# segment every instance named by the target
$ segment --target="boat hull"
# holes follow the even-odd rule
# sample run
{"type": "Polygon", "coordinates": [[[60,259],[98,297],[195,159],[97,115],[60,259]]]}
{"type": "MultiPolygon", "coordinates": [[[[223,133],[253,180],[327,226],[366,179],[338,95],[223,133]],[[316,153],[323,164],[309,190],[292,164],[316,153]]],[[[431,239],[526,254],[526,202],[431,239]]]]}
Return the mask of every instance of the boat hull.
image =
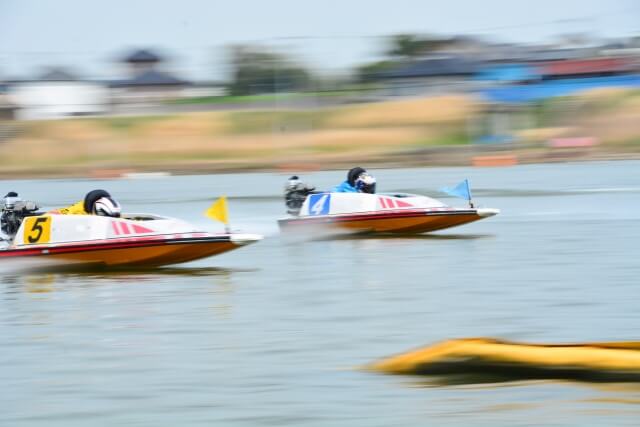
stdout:
{"type": "Polygon", "coordinates": [[[53,245],[27,246],[7,249],[0,251],[0,260],[22,260],[33,261],[39,266],[77,266],[81,265],[118,267],[122,266],[149,267],[175,264],[187,262],[223,253],[240,247],[259,239],[250,235],[208,235],[202,237],[168,238],[161,236],[153,236],[125,239],[109,239],[93,242],[77,242],[53,245]]]}
{"type": "Polygon", "coordinates": [[[322,227],[327,227],[345,230],[351,232],[392,233],[425,233],[444,229],[476,221],[496,214],[498,210],[466,209],[435,210],[431,209],[410,209],[412,210],[381,211],[360,213],[289,218],[278,220],[282,230],[301,230],[305,228],[322,227]]]}

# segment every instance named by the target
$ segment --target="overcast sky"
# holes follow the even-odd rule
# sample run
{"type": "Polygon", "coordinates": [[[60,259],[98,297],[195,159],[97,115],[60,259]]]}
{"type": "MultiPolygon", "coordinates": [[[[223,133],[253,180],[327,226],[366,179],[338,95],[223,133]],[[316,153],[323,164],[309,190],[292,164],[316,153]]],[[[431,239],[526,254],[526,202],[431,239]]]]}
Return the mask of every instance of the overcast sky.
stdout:
{"type": "Polygon", "coordinates": [[[123,70],[115,64],[130,48],[156,47],[171,60],[168,66],[182,77],[199,80],[225,78],[225,46],[234,43],[259,41],[291,51],[308,64],[327,73],[338,72],[356,64],[376,59],[382,48],[380,36],[398,33],[473,34],[489,36],[499,41],[512,41],[532,43],[550,41],[555,35],[582,32],[597,37],[622,37],[640,34],[640,0],[538,0],[534,1],[472,0],[385,0],[235,0],[231,1],[201,0],[0,0],[0,77],[30,77],[39,73],[42,67],[59,65],[68,67],[83,77],[110,78],[121,76],[123,70]]]}

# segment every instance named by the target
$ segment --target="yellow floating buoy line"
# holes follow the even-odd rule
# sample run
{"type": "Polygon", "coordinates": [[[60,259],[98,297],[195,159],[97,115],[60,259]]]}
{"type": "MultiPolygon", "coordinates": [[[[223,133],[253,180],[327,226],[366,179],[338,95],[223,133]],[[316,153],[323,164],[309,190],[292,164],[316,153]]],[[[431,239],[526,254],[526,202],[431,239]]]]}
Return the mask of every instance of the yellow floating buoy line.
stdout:
{"type": "Polygon", "coordinates": [[[437,344],[394,356],[366,365],[364,369],[391,374],[429,375],[439,376],[448,375],[478,375],[499,377],[503,379],[517,380],[526,379],[567,379],[589,381],[629,381],[640,382],[640,342],[606,342],[563,344],[542,344],[520,343],[488,338],[466,338],[443,341],[437,344]]]}

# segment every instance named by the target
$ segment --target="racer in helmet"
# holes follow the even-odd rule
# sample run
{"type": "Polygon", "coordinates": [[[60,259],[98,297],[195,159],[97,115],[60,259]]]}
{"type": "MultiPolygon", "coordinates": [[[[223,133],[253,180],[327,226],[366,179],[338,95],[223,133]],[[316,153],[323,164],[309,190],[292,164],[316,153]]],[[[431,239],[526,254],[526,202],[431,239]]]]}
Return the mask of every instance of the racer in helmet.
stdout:
{"type": "Polygon", "coordinates": [[[376,187],[376,179],[363,168],[359,167],[350,169],[347,175],[347,179],[339,185],[333,188],[331,192],[340,192],[365,193],[374,194],[376,187]]]}
{"type": "Polygon", "coordinates": [[[93,205],[92,214],[100,216],[114,217],[119,218],[121,214],[121,208],[118,202],[110,197],[100,197],[93,205]]]}
{"type": "Polygon", "coordinates": [[[88,193],[83,200],[76,203],[70,206],[54,210],[48,213],[55,214],[82,215],[93,215],[113,217],[120,217],[121,213],[121,208],[119,203],[105,190],[93,190],[88,193]]]}

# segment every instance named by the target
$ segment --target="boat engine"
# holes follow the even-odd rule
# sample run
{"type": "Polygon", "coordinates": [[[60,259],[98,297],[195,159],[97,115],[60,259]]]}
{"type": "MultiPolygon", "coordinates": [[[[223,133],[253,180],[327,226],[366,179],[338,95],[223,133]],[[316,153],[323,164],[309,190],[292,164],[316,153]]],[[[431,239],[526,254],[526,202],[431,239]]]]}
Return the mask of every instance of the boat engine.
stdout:
{"type": "Polygon", "coordinates": [[[3,234],[10,239],[14,237],[18,230],[24,218],[29,216],[38,215],[37,211],[39,207],[35,202],[22,200],[16,192],[9,192],[2,200],[0,203],[0,228],[3,234]]]}
{"type": "Polygon", "coordinates": [[[292,176],[287,182],[284,190],[285,202],[288,214],[297,216],[299,213],[302,206],[308,195],[314,192],[315,188],[314,186],[305,183],[299,180],[298,176],[292,176]]]}

